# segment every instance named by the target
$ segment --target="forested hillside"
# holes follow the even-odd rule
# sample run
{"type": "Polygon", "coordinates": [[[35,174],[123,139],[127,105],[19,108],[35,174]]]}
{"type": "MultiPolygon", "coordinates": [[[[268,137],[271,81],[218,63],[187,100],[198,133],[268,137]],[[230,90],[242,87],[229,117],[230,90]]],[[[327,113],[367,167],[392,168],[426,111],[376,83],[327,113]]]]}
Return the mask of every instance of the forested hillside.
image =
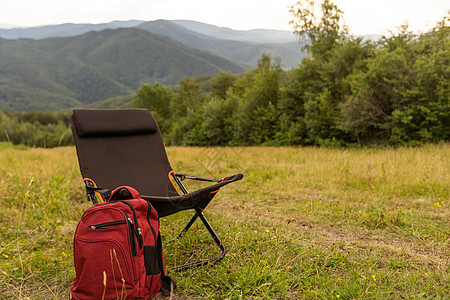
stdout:
{"type": "MultiPolygon", "coordinates": [[[[184,77],[177,85],[166,85],[162,82],[142,85],[134,102],[132,96],[111,99],[98,106],[107,108],[132,106],[149,108],[158,120],[166,145],[198,145],[205,146],[228,145],[316,145],[335,146],[358,145],[416,145],[429,142],[449,142],[450,128],[450,28],[446,17],[430,32],[419,35],[412,34],[405,25],[401,27],[392,36],[373,41],[350,35],[332,20],[338,20],[341,12],[329,1],[325,1],[325,23],[316,24],[304,31],[297,31],[300,36],[306,34],[312,44],[306,49],[310,54],[299,66],[288,71],[281,69],[279,59],[266,54],[262,55],[255,70],[238,75],[223,71],[217,75],[184,77]]],[[[0,140],[42,146],[54,146],[71,142],[64,128],[66,115],[57,115],[52,123],[57,130],[47,128],[48,123],[42,113],[14,114],[0,111],[0,140]]],[[[81,59],[100,64],[106,48],[118,64],[102,65],[105,70],[113,70],[116,82],[120,82],[120,68],[140,69],[116,45],[110,48],[99,40],[88,36],[81,37],[89,40],[92,44],[81,49],[77,48],[78,43],[69,46],[65,53],[72,54],[74,61],[81,59]]],[[[145,36],[140,30],[135,33],[145,36]]],[[[127,41],[128,34],[121,39],[127,41]]],[[[50,40],[56,44],[61,40],[50,40]]],[[[96,83],[95,88],[102,87],[96,83]]]]}
{"type": "Polygon", "coordinates": [[[200,23],[185,21],[174,21],[158,20],[141,24],[137,27],[159,35],[166,36],[187,46],[192,48],[210,52],[231,60],[255,67],[259,58],[264,53],[268,53],[274,56],[278,56],[282,58],[281,66],[286,70],[291,68],[297,66],[306,55],[296,40],[294,34],[290,32],[264,30],[258,31],[246,31],[242,32],[209,25],[200,23]],[[290,40],[285,36],[290,35],[290,40]],[[198,30],[193,32],[192,28],[198,30]]]}
{"type": "Polygon", "coordinates": [[[32,39],[40,39],[56,37],[71,37],[105,29],[133,28],[139,28],[155,34],[166,36],[188,47],[208,52],[241,63],[256,67],[257,61],[263,53],[269,53],[273,55],[282,57],[282,66],[286,69],[296,66],[307,53],[301,51],[296,38],[292,31],[260,29],[241,31],[198,22],[182,20],[166,20],[144,21],[133,20],[129,21],[118,21],[101,24],[62,24],[28,28],[0,29],[0,38],[13,39],[23,38],[32,39]]]}
{"type": "Polygon", "coordinates": [[[8,40],[0,39],[0,108],[8,111],[59,110],[85,105],[115,96],[132,94],[144,83],[157,81],[166,84],[174,84],[185,77],[219,73],[221,70],[239,74],[245,70],[244,66],[209,53],[189,48],[168,38],[150,33],[141,29],[130,28],[87,33],[80,36],[64,38],[52,38],[40,40],[8,40]]]}

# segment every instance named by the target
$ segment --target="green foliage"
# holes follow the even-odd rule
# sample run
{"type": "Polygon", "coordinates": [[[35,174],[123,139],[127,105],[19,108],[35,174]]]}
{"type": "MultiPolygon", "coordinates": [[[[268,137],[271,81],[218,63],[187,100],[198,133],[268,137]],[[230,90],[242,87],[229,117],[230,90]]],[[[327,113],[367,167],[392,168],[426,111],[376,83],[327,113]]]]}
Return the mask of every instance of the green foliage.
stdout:
{"type": "Polygon", "coordinates": [[[322,93],[313,98],[308,99],[305,103],[305,121],[308,132],[309,138],[319,144],[326,143],[327,139],[335,137],[338,133],[334,118],[335,113],[333,99],[329,90],[325,89],[322,93]]]}
{"type": "Polygon", "coordinates": [[[419,37],[414,37],[403,28],[399,34],[392,37],[383,39],[380,43],[380,47],[373,57],[367,59],[367,68],[354,73],[349,80],[352,93],[348,97],[346,102],[341,106],[342,112],[342,127],[359,139],[372,139],[376,138],[396,144],[414,144],[418,142],[432,142],[449,139],[449,80],[450,70],[448,66],[450,57],[449,52],[449,27],[443,27],[419,37]]]}
{"type": "Polygon", "coordinates": [[[229,88],[232,87],[237,78],[237,76],[232,74],[228,72],[222,72],[218,75],[213,77],[210,87],[211,87],[211,96],[216,96],[220,98],[224,99],[229,88]]]}
{"type": "Polygon", "coordinates": [[[0,135],[0,142],[8,142],[15,145],[23,145],[37,147],[52,147],[69,145],[73,144],[73,138],[68,123],[68,113],[43,112],[21,113],[17,113],[13,114],[0,110],[0,126],[1,130],[0,135]]]}
{"type": "Polygon", "coordinates": [[[396,227],[401,227],[405,225],[408,214],[402,208],[398,209],[387,211],[383,204],[379,203],[380,204],[372,204],[367,212],[362,212],[363,223],[370,228],[383,228],[391,226],[396,227]]]}
{"type": "Polygon", "coordinates": [[[151,86],[148,84],[144,84],[141,88],[137,94],[137,97],[132,104],[136,107],[146,108],[152,111],[156,119],[159,120],[158,124],[162,131],[165,132],[167,127],[168,129],[170,125],[169,121],[171,117],[170,112],[170,105],[173,96],[173,92],[156,82],[151,86]]]}
{"type": "Polygon", "coordinates": [[[302,64],[288,72],[280,69],[280,61],[266,54],[262,55],[256,70],[240,75],[224,73],[207,78],[202,83],[192,78],[187,78],[171,91],[158,85],[154,85],[152,94],[148,92],[150,86],[144,85],[138,93],[142,99],[135,101],[136,106],[149,108],[163,125],[166,143],[173,145],[286,145],[309,144],[331,146],[378,144],[413,145],[428,142],[448,141],[450,129],[449,78],[450,40],[448,27],[441,26],[422,36],[414,36],[404,27],[391,37],[382,39],[377,43],[342,34],[336,35],[331,46],[319,36],[312,44],[311,57],[304,59],[302,64]],[[160,97],[164,98],[164,113],[160,112],[160,97]],[[166,96],[158,95],[158,89],[166,96]],[[145,103],[153,103],[151,107],[145,103]]]}
{"type": "Polygon", "coordinates": [[[120,96],[116,96],[102,101],[96,102],[92,104],[87,106],[88,108],[101,109],[110,109],[125,108],[129,108],[133,106],[133,103],[136,98],[136,94],[129,94],[131,95],[120,96]]]}
{"type": "Polygon", "coordinates": [[[276,129],[276,125],[278,114],[276,107],[279,97],[281,68],[279,62],[273,62],[270,56],[264,54],[258,62],[258,67],[253,75],[253,84],[245,90],[246,101],[242,103],[240,111],[238,111],[238,119],[236,120],[237,128],[235,137],[237,144],[264,144],[273,140],[276,129]]]}
{"type": "Polygon", "coordinates": [[[234,125],[234,114],[236,107],[238,104],[238,99],[233,94],[229,94],[226,99],[214,98],[205,104],[203,119],[203,123],[205,131],[206,142],[205,145],[212,146],[226,145],[233,139],[234,125]]]}
{"type": "Polygon", "coordinates": [[[346,27],[342,24],[343,18],[343,12],[334,4],[332,0],[314,1],[316,0],[308,0],[306,1],[298,1],[297,3],[290,7],[290,12],[296,18],[291,23],[294,28],[294,32],[302,37],[306,37],[313,42],[320,41],[322,43],[327,41],[329,42],[334,40],[338,36],[340,32],[345,32],[347,31],[346,27]]]}

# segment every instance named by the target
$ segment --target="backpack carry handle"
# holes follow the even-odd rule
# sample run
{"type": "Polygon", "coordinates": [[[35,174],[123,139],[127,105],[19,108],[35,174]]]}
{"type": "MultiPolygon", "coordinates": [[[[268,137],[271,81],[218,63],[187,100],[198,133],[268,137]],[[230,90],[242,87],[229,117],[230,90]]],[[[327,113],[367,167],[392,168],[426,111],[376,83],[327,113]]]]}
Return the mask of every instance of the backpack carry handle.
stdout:
{"type": "Polygon", "coordinates": [[[140,196],[139,192],[135,189],[131,187],[127,186],[120,186],[113,190],[110,197],[109,196],[108,202],[113,201],[136,199],[140,198],[140,196]]]}

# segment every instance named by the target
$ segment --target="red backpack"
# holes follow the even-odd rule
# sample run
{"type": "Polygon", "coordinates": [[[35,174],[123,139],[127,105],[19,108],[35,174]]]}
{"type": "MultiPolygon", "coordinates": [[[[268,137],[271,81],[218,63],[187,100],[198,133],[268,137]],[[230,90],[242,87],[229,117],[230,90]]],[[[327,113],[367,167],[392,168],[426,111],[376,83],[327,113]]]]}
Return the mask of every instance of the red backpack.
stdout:
{"type": "Polygon", "coordinates": [[[76,229],[74,239],[74,257],[76,277],[72,286],[70,295],[71,299],[89,300],[112,299],[152,299],[160,289],[167,295],[172,281],[169,277],[165,276],[161,239],[159,233],[159,225],[158,214],[149,202],[141,198],[136,190],[130,187],[123,186],[115,189],[107,202],[94,205],[84,213],[76,229]]]}

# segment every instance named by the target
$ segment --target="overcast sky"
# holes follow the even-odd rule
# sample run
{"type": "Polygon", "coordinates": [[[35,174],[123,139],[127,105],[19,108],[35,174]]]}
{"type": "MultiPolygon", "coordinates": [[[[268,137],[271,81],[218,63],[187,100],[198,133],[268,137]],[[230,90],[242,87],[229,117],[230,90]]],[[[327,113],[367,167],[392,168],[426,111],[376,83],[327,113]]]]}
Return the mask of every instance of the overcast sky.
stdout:
{"type": "MultiPolygon", "coordinates": [[[[159,19],[173,20],[178,19],[193,20],[238,30],[246,30],[258,28],[292,30],[288,22],[292,19],[288,7],[294,4],[296,0],[184,0],[0,0],[0,24],[10,24],[20,26],[31,26],[66,23],[104,23],[116,20],[128,20],[133,19],[149,21],[159,19]]],[[[450,0],[334,0],[338,7],[344,11],[344,18],[352,33],[357,34],[383,34],[408,21],[412,30],[422,32],[432,27],[445,16],[450,7],[450,0]]]]}

